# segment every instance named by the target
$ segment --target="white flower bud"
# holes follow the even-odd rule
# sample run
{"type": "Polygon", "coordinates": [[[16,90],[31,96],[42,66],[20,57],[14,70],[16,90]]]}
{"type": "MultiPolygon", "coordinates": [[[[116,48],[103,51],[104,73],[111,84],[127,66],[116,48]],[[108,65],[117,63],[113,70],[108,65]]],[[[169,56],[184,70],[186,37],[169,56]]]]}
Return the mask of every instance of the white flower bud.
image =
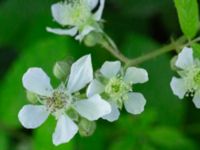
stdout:
{"type": "Polygon", "coordinates": [[[86,46],[91,47],[95,46],[96,44],[100,43],[101,40],[102,42],[102,37],[101,32],[91,32],[90,34],[86,35],[85,39],[84,37],[84,42],[86,46]]]}
{"type": "Polygon", "coordinates": [[[56,62],[53,69],[53,73],[55,76],[57,78],[61,80],[66,80],[67,76],[69,75],[70,71],[71,62],[69,61],[70,62],[64,61],[59,61],[57,62],[56,62]]]}

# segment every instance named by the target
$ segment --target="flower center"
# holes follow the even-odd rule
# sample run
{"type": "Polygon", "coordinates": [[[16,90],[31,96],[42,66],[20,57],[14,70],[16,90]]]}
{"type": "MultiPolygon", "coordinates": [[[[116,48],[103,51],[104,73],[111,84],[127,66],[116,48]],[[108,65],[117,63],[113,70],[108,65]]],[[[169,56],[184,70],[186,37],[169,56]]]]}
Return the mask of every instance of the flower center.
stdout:
{"type": "Polygon", "coordinates": [[[190,68],[190,70],[185,71],[181,72],[181,76],[182,76],[185,82],[185,87],[186,85],[187,91],[186,96],[193,96],[196,90],[200,89],[200,67],[196,66],[192,66],[194,67],[190,68]]]}
{"type": "Polygon", "coordinates": [[[69,107],[70,107],[70,105],[72,101],[71,95],[66,92],[63,90],[57,89],[59,90],[55,90],[52,97],[47,98],[46,103],[47,109],[52,113],[62,112],[61,113],[64,111],[69,107]]]}
{"type": "Polygon", "coordinates": [[[118,100],[119,99],[124,98],[123,96],[128,93],[128,92],[132,90],[132,89],[131,85],[123,81],[123,80],[124,79],[115,77],[111,79],[110,80],[106,86],[105,89],[105,93],[110,97],[118,100]]]}
{"type": "Polygon", "coordinates": [[[200,86],[200,71],[199,69],[193,79],[196,84],[200,86]]]}
{"type": "Polygon", "coordinates": [[[71,20],[72,24],[81,28],[86,25],[89,21],[91,17],[91,11],[85,0],[79,0],[75,2],[72,5],[72,7],[70,15],[71,20]]]}

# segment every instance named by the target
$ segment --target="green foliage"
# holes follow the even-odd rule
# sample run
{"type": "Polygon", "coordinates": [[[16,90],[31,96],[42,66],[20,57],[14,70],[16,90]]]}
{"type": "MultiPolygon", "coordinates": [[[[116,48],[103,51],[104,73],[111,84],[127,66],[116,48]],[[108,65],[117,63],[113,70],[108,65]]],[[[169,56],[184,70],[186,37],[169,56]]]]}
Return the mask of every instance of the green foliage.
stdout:
{"type": "Polygon", "coordinates": [[[1,131],[3,129],[0,129],[0,144],[2,150],[8,150],[9,144],[9,140],[7,135],[6,135],[4,131],[1,131]]]}
{"type": "Polygon", "coordinates": [[[48,25],[52,22],[51,17],[50,11],[48,11],[53,0],[48,1],[32,0],[10,0],[6,1],[3,1],[0,6],[0,46],[3,46],[11,44],[14,46],[20,47],[24,46],[24,44],[28,45],[30,41],[34,40],[35,39],[41,39],[41,37],[46,37],[50,35],[51,34],[47,33],[45,29],[47,25],[48,25]]]}
{"type": "Polygon", "coordinates": [[[200,44],[196,43],[194,43],[193,45],[192,43],[193,53],[194,51],[194,56],[198,57],[199,59],[200,57],[200,44]]]}
{"type": "Polygon", "coordinates": [[[167,150],[175,150],[173,149],[180,150],[195,150],[197,149],[195,145],[192,141],[185,137],[184,136],[181,132],[176,129],[167,127],[160,127],[149,130],[148,135],[151,141],[158,149],[167,150]]]}
{"type": "Polygon", "coordinates": [[[174,0],[176,8],[177,8],[178,16],[180,25],[183,33],[189,38],[193,38],[196,34],[199,28],[199,13],[197,0],[174,0]]]}

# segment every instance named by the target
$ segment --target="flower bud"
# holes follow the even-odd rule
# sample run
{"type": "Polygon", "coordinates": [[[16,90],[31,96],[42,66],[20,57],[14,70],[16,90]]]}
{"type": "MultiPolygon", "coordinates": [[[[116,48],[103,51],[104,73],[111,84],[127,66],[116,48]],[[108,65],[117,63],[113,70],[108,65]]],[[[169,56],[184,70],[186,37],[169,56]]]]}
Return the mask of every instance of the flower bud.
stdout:
{"type": "Polygon", "coordinates": [[[175,56],[171,59],[170,63],[171,69],[175,71],[177,70],[177,68],[175,64],[177,60],[177,58],[179,57],[175,56]]]}
{"type": "Polygon", "coordinates": [[[84,118],[81,118],[80,122],[79,123],[79,132],[81,136],[91,136],[94,132],[96,128],[96,123],[94,121],[90,121],[84,118]]]}
{"type": "Polygon", "coordinates": [[[66,79],[70,72],[71,61],[59,61],[57,62],[56,62],[53,69],[53,74],[54,72],[55,77],[61,80],[66,80],[66,79]]]}
{"type": "Polygon", "coordinates": [[[91,33],[87,35],[84,39],[84,42],[86,46],[91,47],[95,46],[97,44],[102,40],[102,36],[100,32],[91,32],[91,33]]]}
{"type": "Polygon", "coordinates": [[[28,101],[34,104],[38,102],[38,98],[36,94],[28,91],[26,92],[26,96],[28,100],[28,101]]]}

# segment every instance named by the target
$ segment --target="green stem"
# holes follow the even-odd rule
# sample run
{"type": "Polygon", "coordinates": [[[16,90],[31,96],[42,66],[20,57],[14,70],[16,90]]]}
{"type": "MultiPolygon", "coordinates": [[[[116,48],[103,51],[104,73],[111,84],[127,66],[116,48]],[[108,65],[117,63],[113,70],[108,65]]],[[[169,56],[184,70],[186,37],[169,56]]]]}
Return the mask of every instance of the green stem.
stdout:
{"type": "Polygon", "coordinates": [[[123,55],[119,50],[116,45],[112,40],[113,39],[109,39],[111,38],[105,34],[104,33],[102,41],[100,43],[101,46],[105,48],[105,50],[106,50],[110,53],[115,57],[126,64],[130,61],[130,59],[123,55]]]}
{"type": "Polygon", "coordinates": [[[170,44],[156,50],[152,52],[150,52],[144,55],[134,59],[130,60],[131,61],[127,64],[125,65],[129,66],[132,66],[140,64],[144,62],[152,59],[163,54],[177,49],[181,49],[183,46],[184,48],[183,44],[186,40],[186,38],[185,37],[181,37],[176,41],[175,41],[170,44]]]}
{"type": "Polygon", "coordinates": [[[111,46],[105,43],[100,44],[109,52],[115,57],[118,58],[118,59],[126,64],[130,61],[130,60],[121,53],[119,53],[121,52],[117,50],[112,48],[111,46]]]}
{"type": "Polygon", "coordinates": [[[200,41],[200,37],[198,37],[195,39],[186,43],[184,43],[188,40],[183,36],[182,36],[175,41],[171,41],[173,42],[165,46],[154,51],[148,53],[144,55],[137,58],[130,59],[123,55],[114,44],[114,47],[113,44],[114,42],[106,35],[104,35],[104,39],[102,43],[101,44],[103,47],[115,57],[119,59],[120,61],[124,62],[126,67],[131,66],[135,66],[140,64],[144,62],[155,58],[165,53],[175,50],[179,50],[186,46],[188,46],[196,42],[200,41]]]}

